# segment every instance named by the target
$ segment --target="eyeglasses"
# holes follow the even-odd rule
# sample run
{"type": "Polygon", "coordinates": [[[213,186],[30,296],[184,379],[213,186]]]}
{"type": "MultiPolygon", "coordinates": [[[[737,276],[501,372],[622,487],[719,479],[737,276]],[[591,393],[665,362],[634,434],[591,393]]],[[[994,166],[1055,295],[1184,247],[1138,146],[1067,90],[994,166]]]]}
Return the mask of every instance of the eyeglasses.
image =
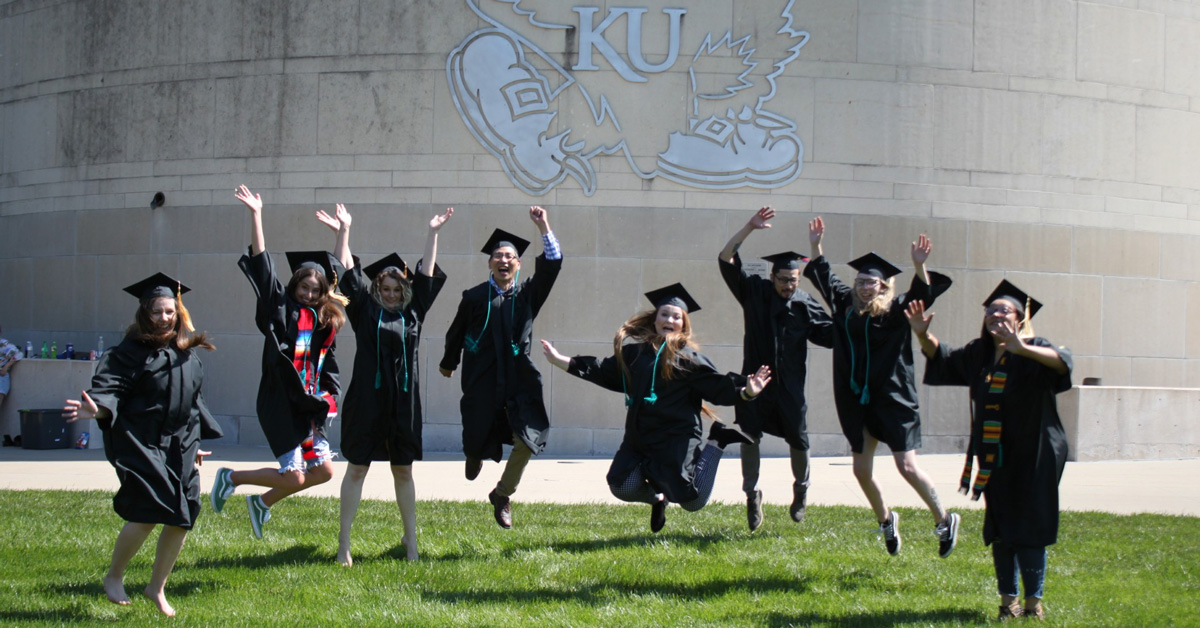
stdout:
{"type": "Polygon", "coordinates": [[[985,314],[988,316],[993,316],[998,314],[1003,316],[1007,316],[1010,314],[1014,314],[1018,311],[1014,308],[1009,306],[990,306],[985,309],[985,314]]]}
{"type": "Polygon", "coordinates": [[[861,288],[870,287],[881,285],[882,282],[878,279],[856,279],[853,286],[861,288]]]}
{"type": "Polygon", "coordinates": [[[799,284],[799,279],[790,277],[777,277],[779,276],[773,278],[775,283],[790,286],[794,286],[799,284]]]}
{"type": "Polygon", "coordinates": [[[494,253],[490,258],[497,261],[510,261],[518,258],[518,256],[507,253],[501,253],[497,252],[499,253],[494,253]]]}

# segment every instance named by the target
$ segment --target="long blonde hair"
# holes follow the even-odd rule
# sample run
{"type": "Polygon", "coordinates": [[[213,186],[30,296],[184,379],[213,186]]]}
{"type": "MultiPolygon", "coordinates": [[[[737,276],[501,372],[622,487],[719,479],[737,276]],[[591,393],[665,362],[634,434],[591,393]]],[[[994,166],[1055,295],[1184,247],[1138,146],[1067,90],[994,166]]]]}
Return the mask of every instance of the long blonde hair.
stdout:
{"type": "Polygon", "coordinates": [[[893,277],[886,279],[881,279],[882,290],[876,297],[869,302],[864,303],[859,296],[857,290],[852,289],[851,291],[854,307],[858,314],[873,317],[878,317],[890,312],[891,304],[895,291],[894,287],[895,281],[893,277]]]}

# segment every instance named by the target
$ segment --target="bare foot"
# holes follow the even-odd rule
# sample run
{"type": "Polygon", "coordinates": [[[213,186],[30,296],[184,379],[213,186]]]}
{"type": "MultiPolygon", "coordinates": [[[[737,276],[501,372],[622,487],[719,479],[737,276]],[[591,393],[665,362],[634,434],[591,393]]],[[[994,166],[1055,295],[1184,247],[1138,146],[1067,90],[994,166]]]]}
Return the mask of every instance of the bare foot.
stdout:
{"type": "Polygon", "coordinates": [[[120,605],[130,605],[131,602],[126,593],[123,586],[123,581],[106,576],[103,580],[103,586],[107,597],[110,602],[120,605]]]}
{"type": "Polygon", "coordinates": [[[338,563],[345,567],[351,567],[353,564],[353,560],[350,551],[349,544],[343,545],[339,544],[336,559],[338,563]]]}
{"type": "Polygon", "coordinates": [[[160,612],[169,617],[174,617],[176,613],[175,609],[168,603],[163,592],[154,592],[148,586],[144,591],[144,595],[154,603],[158,608],[160,612]]]}
{"type": "Polygon", "coordinates": [[[406,550],[406,560],[411,561],[416,561],[419,557],[415,540],[410,541],[409,537],[405,536],[401,540],[401,544],[405,546],[406,550]]]}

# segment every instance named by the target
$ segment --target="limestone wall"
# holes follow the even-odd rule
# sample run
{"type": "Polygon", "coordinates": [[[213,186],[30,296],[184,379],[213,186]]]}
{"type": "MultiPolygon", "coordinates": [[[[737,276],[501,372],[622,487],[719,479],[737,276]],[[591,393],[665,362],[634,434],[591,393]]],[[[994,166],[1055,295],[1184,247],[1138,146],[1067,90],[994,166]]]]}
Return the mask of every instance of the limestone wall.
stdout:
{"type": "MultiPolygon", "coordinates": [[[[1109,386],[1200,387],[1200,63],[1200,3],[1162,0],[844,0],[647,2],[642,52],[651,64],[665,58],[666,8],[683,6],[680,62],[642,84],[630,83],[594,50],[597,71],[574,73],[593,95],[615,101],[631,154],[593,155],[594,195],[570,176],[539,197],[522,192],[468,128],[451,98],[446,60],[491,15],[568,69],[579,62],[579,29],[539,30],[530,20],[577,20],[569,2],[521,4],[544,12],[526,20],[500,0],[417,2],[382,0],[12,1],[0,1],[0,322],[12,342],[56,340],[89,349],[99,334],[114,345],[136,306],[119,288],[158,269],[179,277],[195,289],[187,300],[197,324],[214,335],[219,351],[206,356],[209,404],[251,443],[263,440],[253,418],[261,339],[253,327],[251,291],[234,264],[250,240],[246,212],[231,196],[240,182],[263,194],[269,249],[333,247],[333,237],[311,214],[344,201],[356,217],[352,248],[368,260],[394,250],[415,261],[432,211],[452,205],[458,212],[441,237],[439,261],[451,278],[430,317],[423,342],[428,449],[457,449],[457,380],[443,380],[434,368],[460,291],[486,278],[480,247],[493,226],[533,235],[525,207],[546,205],[568,261],[534,332],[571,352],[604,354],[615,327],[642,305],[642,291],[682,279],[705,307],[693,320],[708,353],[725,369],[740,365],[740,316],[716,271],[715,254],[756,208],[770,204],[781,213],[773,230],[753,236],[742,249],[745,257],[806,247],[806,220],[822,214],[828,226],[826,253],[837,264],[872,249],[909,269],[908,245],[923,230],[935,241],[930,267],[951,274],[956,285],[936,306],[935,331],[948,343],[964,342],[979,332],[980,300],[1005,276],[1048,304],[1036,321],[1039,333],[1076,352],[1076,378],[1099,376],[1109,386]],[[810,37],[778,77],[767,110],[792,122],[803,149],[802,172],[782,187],[706,189],[633,173],[666,149],[664,130],[687,127],[691,100],[688,65],[703,36],[748,35],[762,62],[750,93],[764,94],[760,73],[781,57],[780,18],[790,5],[793,26],[810,37]],[[162,190],[167,205],[151,211],[150,198],[162,190]]],[[[553,424],[551,452],[608,453],[619,444],[623,409],[619,398],[545,367],[553,424]]],[[[966,436],[965,390],[922,389],[926,451],[957,451],[966,436]]],[[[830,395],[830,353],[817,349],[810,368],[810,427],[818,453],[845,453],[830,395]]],[[[701,87],[735,84],[745,50],[716,50],[701,87]]],[[[552,131],[582,127],[591,113],[577,94],[564,92],[552,131]]],[[[629,58],[624,16],[603,34],[620,58],[629,58]]],[[[338,355],[349,372],[354,345],[346,331],[338,355]]],[[[600,122],[587,141],[618,133],[600,122]]],[[[597,23],[611,7],[597,2],[597,23]]]]}

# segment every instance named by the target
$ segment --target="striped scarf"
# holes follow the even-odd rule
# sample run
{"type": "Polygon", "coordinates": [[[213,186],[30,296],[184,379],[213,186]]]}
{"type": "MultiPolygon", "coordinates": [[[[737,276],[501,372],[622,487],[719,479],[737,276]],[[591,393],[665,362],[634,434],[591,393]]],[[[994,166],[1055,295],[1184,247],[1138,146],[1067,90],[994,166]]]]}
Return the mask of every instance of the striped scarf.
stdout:
{"type": "Polygon", "coordinates": [[[312,308],[304,307],[299,311],[298,332],[294,347],[293,365],[296,371],[300,375],[306,394],[318,394],[328,403],[329,409],[327,417],[331,418],[337,416],[336,400],[332,395],[319,389],[319,378],[325,357],[335,338],[336,330],[332,330],[319,349],[315,360],[310,360],[312,337],[316,322],[316,312],[312,308]]]}
{"type": "Polygon", "coordinates": [[[978,500],[987,486],[993,470],[1001,467],[1003,463],[1003,455],[1001,443],[1003,416],[1001,412],[1001,396],[1006,388],[1007,380],[1006,366],[1008,354],[1004,353],[994,371],[987,375],[988,390],[983,399],[976,403],[977,419],[981,426],[981,436],[977,452],[973,443],[969,445],[960,485],[959,492],[963,494],[970,492],[972,500],[978,500]],[[971,484],[973,458],[977,453],[979,460],[979,470],[971,484]]]}

